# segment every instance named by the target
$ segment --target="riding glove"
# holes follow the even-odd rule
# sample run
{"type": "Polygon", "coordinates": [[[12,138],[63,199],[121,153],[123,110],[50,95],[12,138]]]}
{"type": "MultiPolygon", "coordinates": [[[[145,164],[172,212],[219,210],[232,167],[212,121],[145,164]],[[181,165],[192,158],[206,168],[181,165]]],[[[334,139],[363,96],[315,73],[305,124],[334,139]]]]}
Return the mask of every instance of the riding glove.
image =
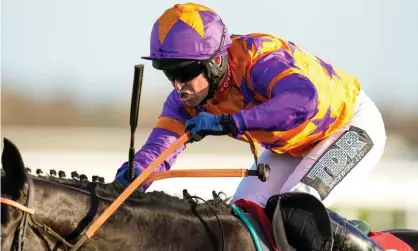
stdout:
{"type": "MultiPolygon", "coordinates": [[[[120,185],[124,188],[128,186],[131,182],[131,181],[129,178],[129,168],[127,167],[126,167],[119,169],[117,172],[114,183],[118,183],[118,185],[120,185]]],[[[135,178],[140,175],[141,171],[141,169],[136,166],[135,165],[134,172],[134,178],[135,178]]],[[[142,191],[144,190],[140,187],[139,187],[136,189],[142,191]]]]}
{"type": "Polygon", "coordinates": [[[224,135],[231,134],[235,137],[238,131],[236,123],[231,115],[216,115],[210,114],[206,112],[201,112],[195,117],[185,122],[185,131],[190,133],[192,138],[191,142],[198,141],[202,139],[208,135],[224,135]]]}

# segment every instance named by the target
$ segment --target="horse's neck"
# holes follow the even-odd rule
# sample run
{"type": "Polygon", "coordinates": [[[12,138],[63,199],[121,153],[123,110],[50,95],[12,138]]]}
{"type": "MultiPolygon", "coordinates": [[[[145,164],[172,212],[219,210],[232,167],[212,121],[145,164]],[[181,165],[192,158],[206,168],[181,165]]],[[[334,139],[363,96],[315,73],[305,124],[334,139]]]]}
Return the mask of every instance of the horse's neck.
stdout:
{"type": "Polygon", "coordinates": [[[90,195],[81,193],[76,193],[66,188],[58,186],[54,186],[47,183],[44,185],[35,185],[35,207],[36,213],[34,218],[38,220],[64,235],[69,234],[80,224],[83,218],[87,217],[95,211],[97,212],[98,203],[92,199],[90,195]]]}
{"type": "MultiPolygon", "coordinates": [[[[161,200],[161,202],[141,203],[134,207],[128,203],[120,207],[95,234],[89,241],[87,245],[93,249],[102,250],[167,250],[169,246],[171,250],[217,250],[221,242],[220,227],[215,216],[211,211],[201,212],[194,215],[188,207],[167,204],[161,200]]],[[[35,220],[47,225],[66,239],[72,234],[75,239],[93,219],[102,213],[111,202],[83,193],[75,193],[68,188],[49,186],[35,186],[35,206],[37,210],[35,220]]],[[[224,250],[250,250],[254,248],[251,238],[248,232],[238,219],[228,213],[218,213],[224,232],[226,244],[233,242],[235,247],[224,250]]],[[[49,236],[48,240],[52,246],[57,241],[49,236]]]]}

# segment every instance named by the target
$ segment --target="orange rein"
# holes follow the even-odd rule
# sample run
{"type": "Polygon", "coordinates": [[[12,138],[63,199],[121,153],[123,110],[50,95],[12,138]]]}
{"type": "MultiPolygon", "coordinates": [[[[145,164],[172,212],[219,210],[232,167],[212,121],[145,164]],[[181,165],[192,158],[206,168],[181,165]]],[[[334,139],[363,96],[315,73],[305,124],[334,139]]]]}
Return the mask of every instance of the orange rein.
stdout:
{"type": "Polygon", "coordinates": [[[94,235],[94,234],[98,229],[121,205],[146,179],[163,161],[177,149],[182,145],[189,141],[191,137],[187,132],[179,138],[169,147],[160,155],[156,158],[154,162],[149,165],[146,169],[129,184],[125,189],[105,210],[90,226],[85,233],[85,237],[89,238],[94,235]]]}
{"type": "Polygon", "coordinates": [[[21,211],[31,215],[34,215],[35,213],[35,209],[29,208],[15,201],[2,197],[0,197],[1,199],[1,203],[4,204],[14,207],[17,209],[21,210],[21,211]]]}
{"type": "MultiPolygon", "coordinates": [[[[128,185],[125,189],[106,209],[90,226],[85,233],[86,238],[91,238],[94,234],[101,226],[120,206],[141,184],[143,184],[156,168],[170,155],[174,152],[182,145],[186,144],[191,138],[190,133],[185,133],[179,138],[159,156],[138,176],[128,185]]],[[[193,176],[199,173],[201,174],[210,175],[208,170],[182,170],[176,172],[177,174],[182,173],[182,175],[192,175],[188,177],[202,177],[200,176],[193,176]]],[[[243,173],[239,170],[235,171],[225,171],[221,177],[225,177],[227,173],[228,175],[233,174],[232,176],[236,177],[242,177],[248,175],[248,171],[243,173]],[[239,176],[237,174],[238,171],[239,176]]],[[[250,135],[246,132],[244,135],[246,136],[250,144],[252,152],[257,163],[257,151],[254,143],[250,135]]],[[[165,174],[163,173],[158,175],[152,176],[156,179],[161,179],[165,178],[170,177],[170,174],[165,174]]],[[[217,170],[211,170],[214,174],[217,170]]],[[[224,170],[219,170],[218,174],[224,170]]],[[[152,180],[152,178],[147,180],[148,182],[152,180]]],[[[174,172],[170,173],[174,175],[174,172]]]]}
{"type": "Polygon", "coordinates": [[[173,170],[156,173],[151,174],[144,182],[144,184],[163,179],[179,177],[244,177],[248,176],[248,169],[197,169],[193,170],[187,169],[189,170],[173,170]]]}

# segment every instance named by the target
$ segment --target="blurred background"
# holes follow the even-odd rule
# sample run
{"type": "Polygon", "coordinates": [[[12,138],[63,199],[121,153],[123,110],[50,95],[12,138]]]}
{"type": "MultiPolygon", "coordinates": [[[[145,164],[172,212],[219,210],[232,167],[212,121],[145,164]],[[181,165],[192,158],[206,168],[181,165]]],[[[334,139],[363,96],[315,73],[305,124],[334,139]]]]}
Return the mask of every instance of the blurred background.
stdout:
{"type": "MultiPolygon", "coordinates": [[[[149,38],[153,23],[166,9],[181,1],[126,1],[3,0],[1,4],[1,135],[14,141],[21,151],[26,165],[32,169],[41,168],[46,173],[51,169],[70,171],[76,170],[89,176],[95,174],[105,177],[106,181],[111,181],[120,165],[127,160],[130,136],[129,114],[134,65],[144,62],[145,72],[136,137],[136,149],[140,148],[146,139],[159,114],[166,95],[171,91],[171,86],[162,74],[153,69],[149,61],[144,61],[139,58],[149,53],[149,38]]],[[[343,1],[322,0],[314,1],[266,0],[248,1],[211,1],[197,1],[208,6],[220,14],[231,33],[240,34],[255,32],[274,34],[294,42],[310,52],[358,77],[368,95],[376,102],[384,117],[388,136],[386,151],[380,163],[368,178],[354,187],[348,197],[336,202],[333,208],[346,217],[367,220],[375,230],[406,227],[418,229],[418,80],[414,77],[418,69],[418,1],[365,0],[343,1]]],[[[248,145],[228,138],[209,137],[203,141],[189,146],[176,162],[175,168],[250,168],[253,160],[248,145]]],[[[180,196],[184,187],[191,193],[210,199],[212,190],[222,190],[231,196],[241,179],[235,178],[204,179],[178,178],[154,182],[151,188],[180,196]]]]}

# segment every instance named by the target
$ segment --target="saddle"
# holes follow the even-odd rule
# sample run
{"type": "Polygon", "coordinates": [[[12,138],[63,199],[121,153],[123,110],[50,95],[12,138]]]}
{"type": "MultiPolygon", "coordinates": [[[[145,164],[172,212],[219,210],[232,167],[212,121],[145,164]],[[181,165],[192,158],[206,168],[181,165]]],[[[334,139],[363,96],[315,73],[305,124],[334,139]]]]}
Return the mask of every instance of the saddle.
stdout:
{"type": "MultiPolygon", "coordinates": [[[[322,203],[312,196],[299,193],[287,193],[273,196],[269,199],[266,208],[262,208],[253,202],[247,200],[241,199],[235,202],[233,209],[234,213],[240,218],[250,231],[257,247],[257,240],[261,235],[265,241],[266,239],[269,246],[265,245],[269,250],[292,251],[293,250],[310,250],[331,251],[333,244],[333,236],[331,228],[331,223],[327,213],[322,203]],[[257,231],[251,229],[253,226],[249,223],[256,221],[257,231]],[[238,207],[244,212],[239,214],[237,207],[238,207]]],[[[265,250],[267,249],[256,248],[259,250],[265,250]]]]}
{"type": "Polygon", "coordinates": [[[303,193],[290,192],[270,197],[264,209],[253,202],[242,199],[235,202],[233,206],[234,213],[240,218],[250,231],[253,239],[256,244],[257,251],[266,250],[279,251],[306,250],[324,251],[339,250],[377,250],[392,249],[395,247],[402,247],[402,250],[413,250],[405,243],[395,236],[388,233],[372,232],[368,223],[363,221],[355,220],[346,220],[334,212],[325,208],[323,204],[315,197],[309,194],[303,193]],[[257,241],[261,243],[265,245],[257,245],[257,241]]]}
{"type": "Polygon", "coordinates": [[[273,235],[276,243],[280,250],[287,250],[288,245],[298,250],[312,250],[331,251],[333,246],[333,236],[330,219],[324,206],[318,199],[311,195],[303,193],[290,192],[270,197],[266,205],[265,211],[272,224],[273,235]]]}

